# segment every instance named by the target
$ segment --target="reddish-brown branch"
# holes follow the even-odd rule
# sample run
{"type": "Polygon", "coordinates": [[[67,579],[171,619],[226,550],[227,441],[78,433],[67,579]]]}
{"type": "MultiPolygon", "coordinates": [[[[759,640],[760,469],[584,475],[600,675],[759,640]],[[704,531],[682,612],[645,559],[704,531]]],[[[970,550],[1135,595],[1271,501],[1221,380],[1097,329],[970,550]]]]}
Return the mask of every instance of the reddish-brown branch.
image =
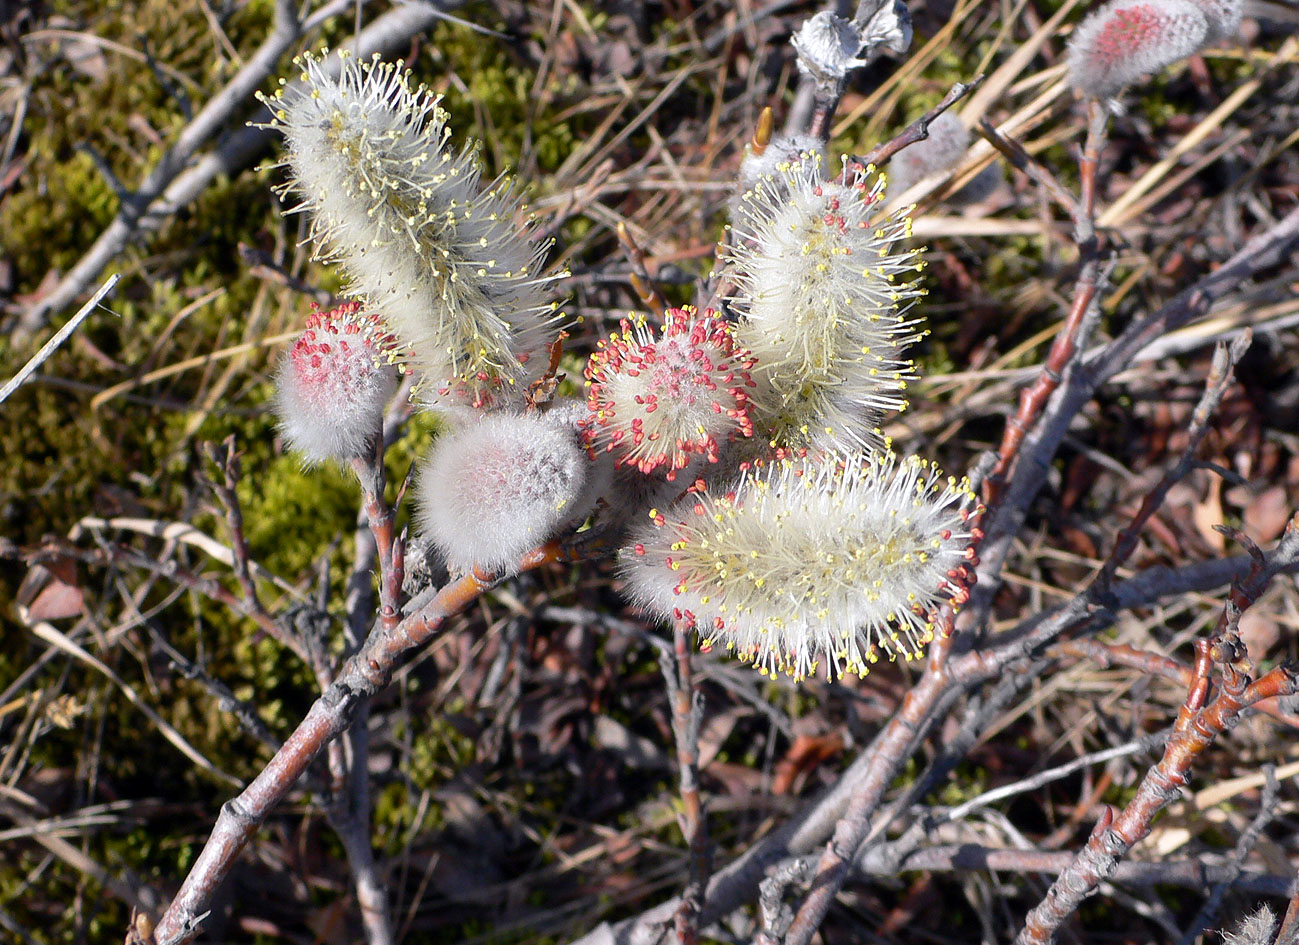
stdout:
{"type": "Polygon", "coordinates": [[[644,253],[631,234],[625,223],[620,221],[617,227],[617,237],[632,268],[629,279],[639,298],[657,317],[662,318],[666,309],[666,302],[654,286],[651,275],[648,271],[644,253]]]}
{"type": "Polygon", "coordinates": [[[701,910],[711,865],[711,859],[704,806],[698,778],[698,734],[702,710],[694,685],[691,663],[691,631],[685,623],[677,621],[674,626],[674,645],[672,654],[663,653],[663,672],[667,681],[673,714],[672,724],[677,751],[682,805],[680,825],[689,849],[689,878],[674,919],[674,930],[679,945],[695,945],[698,934],[698,917],[701,910]]]}
{"type": "MultiPolygon", "coordinates": [[[[1109,610],[1101,610],[1083,594],[1051,612],[1026,621],[1015,631],[998,637],[995,646],[950,653],[947,660],[947,683],[936,683],[928,668],[912,692],[904,714],[893,714],[835,788],[791,822],[756,844],[742,857],[713,874],[700,923],[707,926],[751,899],[753,891],[774,866],[810,849],[844,819],[844,811],[857,806],[869,811],[877,807],[884,791],[902,769],[918,739],[924,736],[960,694],[968,693],[989,680],[1014,670],[1018,662],[1040,651],[1063,634],[1099,617],[1101,627],[1109,610]]],[[[1119,584],[1113,591],[1113,604],[1123,609],[1145,605],[1161,598],[1214,587],[1230,580],[1243,569],[1239,557],[1228,562],[1216,561],[1181,569],[1153,569],[1119,584]]],[[[617,927],[618,941],[626,941],[670,923],[678,903],[670,900],[617,927]]],[[[1298,567],[1292,549],[1277,549],[1268,554],[1272,570],[1292,572],[1298,567]]],[[[858,816],[863,841],[876,825],[858,816]]],[[[581,945],[594,945],[598,936],[590,935],[580,939],[581,945]]]]}
{"type": "Polygon", "coordinates": [[[1071,307],[1060,332],[1056,337],[1037,380],[1021,392],[1017,413],[1008,420],[998,454],[998,461],[984,485],[984,502],[994,514],[1004,490],[1005,479],[1018,455],[1026,435],[1041,415],[1048,400],[1060,385],[1065,370],[1078,352],[1077,342],[1080,330],[1088,312],[1096,298],[1100,264],[1096,257],[1086,260],[1078,278],[1071,307]]]}
{"type": "MultiPolygon", "coordinates": [[[[1028,432],[1041,417],[1049,399],[1061,384],[1066,369],[1079,353],[1079,334],[1089,312],[1096,303],[1101,270],[1099,248],[1094,222],[1097,169],[1106,134],[1105,112],[1093,110],[1090,114],[1088,132],[1080,163],[1082,197],[1076,203],[1065,199],[1065,205],[1074,215],[1074,238],[1079,248],[1080,266],[1070,309],[1036,381],[1022,392],[1017,412],[1008,422],[998,453],[998,461],[984,484],[985,501],[993,515],[1003,493],[1006,479],[1028,432]]],[[[996,145],[999,136],[988,139],[996,145]]]]}
{"type": "Polygon", "coordinates": [[[1097,177],[1100,155],[1106,142],[1109,114],[1107,109],[1092,99],[1088,104],[1088,129],[1080,161],[1081,218],[1074,223],[1079,228],[1077,239],[1080,244],[1094,237],[1094,223],[1097,188],[1097,177]]]}
{"type": "MultiPolygon", "coordinates": [[[[1145,676],[1156,676],[1188,686],[1192,683],[1193,670],[1173,658],[1160,654],[1138,649],[1129,645],[1107,643],[1090,638],[1064,641],[1048,650],[1048,655],[1088,659],[1102,667],[1121,666],[1132,669],[1145,676]]],[[[1299,729],[1299,717],[1284,711],[1278,702],[1265,701],[1255,705],[1256,709],[1293,728],[1299,729]]]]}
{"type": "Polygon", "coordinates": [[[395,514],[385,497],[384,445],[382,435],[374,437],[370,455],[354,459],[352,465],[362,488],[362,506],[375,543],[379,568],[380,622],[384,630],[390,630],[400,621],[401,589],[404,579],[404,550],[401,539],[395,532],[395,514]]]}
{"type": "Polygon", "coordinates": [[[1295,945],[1299,940],[1299,878],[1294,878],[1292,882],[1292,889],[1287,909],[1274,940],[1275,945],[1295,945]]]}
{"type": "Polygon", "coordinates": [[[1299,692],[1299,677],[1293,667],[1281,666],[1254,682],[1233,667],[1237,641],[1196,641],[1197,658],[1193,681],[1160,761],[1144,777],[1134,798],[1118,813],[1107,807],[1087,843],[1054,882],[1042,902],[1029,913],[1016,945],[1048,945],[1063,922],[1114,872],[1123,856],[1149,833],[1154,817],[1178,796],[1182,787],[1189,782],[1191,767],[1220,734],[1234,726],[1243,710],[1261,700],[1299,692]],[[1209,673],[1214,662],[1226,658],[1222,687],[1213,702],[1207,702],[1210,688],[1209,673]]]}
{"type": "MultiPolygon", "coordinates": [[[[191,940],[197,933],[216,890],[271,810],[286,796],[314,758],[348,726],[358,702],[385,687],[406,656],[431,640],[450,617],[462,612],[495,583],[497,575],[475,572],[448,583],[425,607],[395,625],[372,633],[361,650],[346,663],[335,682],[322,694],[280,750],[240,795],[224,804],[212,833],[174,900],[154,930],[156,945],[177,945],[191,940]]],[[[529,570],[553,561],[568,560],[571,556],[555,541],[527,554],[519,563],[519,570],[529,570]]]]}
{"type": "Polygon", "coordinates": [[[855,160],[859,165],[880,167],[897,153],[907,147],[929,137],[929,126],[933,121],[981,84],[986,76],[980,73],[967,83],[956,83],[938,104],[925,113],[895,137],[878,145],[865,155],[855,160]]]}

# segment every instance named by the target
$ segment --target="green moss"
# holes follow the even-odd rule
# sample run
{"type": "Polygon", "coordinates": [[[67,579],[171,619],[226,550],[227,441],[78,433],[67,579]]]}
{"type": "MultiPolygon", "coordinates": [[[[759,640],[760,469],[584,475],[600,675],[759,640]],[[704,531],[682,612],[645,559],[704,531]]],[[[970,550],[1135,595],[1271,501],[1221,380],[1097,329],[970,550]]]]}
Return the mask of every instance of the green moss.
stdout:
{"type": "MultiPolygon", "coordinates": [[[[580,139],[581,130],[573,120],[556,121],[537,110],[533,88],[535,73],[512,56],[506,43],[484,43],[482,36],[465,24],[446,21],[434,28],[433,40],[427,48],[433,61],[428,77],[431,85],[451,70],[467,85],[467,92],[457,87],[446,87],[444,104],[451,116],[451,126],[460,141],[474,138],[487,143],[482,155],[491,173],[501,173],[508,166],[534,166],[542,172],[553,172],[563,163],[580,139]]],[[[577,91],[576,76],[563,77],[553,70],[545,92],[557,113],[577,91]]],[[[493,29],[508,28],[485,8],[474,21],[493,29]]]]}

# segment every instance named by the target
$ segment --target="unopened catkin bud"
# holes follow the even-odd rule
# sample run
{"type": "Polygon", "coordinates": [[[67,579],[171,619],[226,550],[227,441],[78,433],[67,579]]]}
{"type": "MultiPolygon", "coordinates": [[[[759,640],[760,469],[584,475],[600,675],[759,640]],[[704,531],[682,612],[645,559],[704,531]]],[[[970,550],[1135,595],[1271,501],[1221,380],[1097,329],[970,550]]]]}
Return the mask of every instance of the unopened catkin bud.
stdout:
{"type": "Polygon", "coordinates": [[[535,414],[492,413],[436,440],[417,480],[418,523],[421,534],[431,539],[452,571],[465,572],[477,567],[493,571],[511,570],[522,555],[558,535],[566,525],[576,524],[596,499],[586,491],[590,462],[569,425],[535,414]]]}
{"type": "Polygon", "coordinates": [[[1115,0],[1088,16],[1076,29],[1069,43],[1068,62],[1071,84],[1085,96],[1104,100],[1113,99],[1122,89],[1146,75],[1160,70],[1202,49],[1211,38],[1209,20],[1198,4],[1188,0],[1115,0]]]}
{"type": "Polygon", "coordinates": [[[277,372],[274,408],[287,444],[310,463],[362,456],[371,438],[381,434],[384,407],[396,388],[395,370],[389,363],[391,338],[384,333],[375,315],[363,314],[361,303],[354,302],[308,316],[307,326],[284,357],[277,372]]]}

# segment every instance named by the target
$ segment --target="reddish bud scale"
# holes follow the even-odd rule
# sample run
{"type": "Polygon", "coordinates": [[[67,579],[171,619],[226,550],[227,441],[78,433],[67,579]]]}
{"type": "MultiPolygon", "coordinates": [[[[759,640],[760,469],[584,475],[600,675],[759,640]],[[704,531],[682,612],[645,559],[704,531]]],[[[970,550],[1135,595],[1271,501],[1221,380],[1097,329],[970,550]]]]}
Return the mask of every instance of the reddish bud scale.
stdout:
{"type": "Polygon", "coordinates": [[[723,443],[736,436],[750,437],[753,431],[747,389],[753,385],[749,372],[753,362],[747,352],[735,345],[729,323],[710,310],[700,315],[693,307],[667,310],[663,327],[657,336],[624,320],[618,332],[599,344],[586,368],[590,414],[582,436],[592,456],[599,450],[615,453],[617,465],[629,465],[648,475],[663,468],[669,481],[698,454],[716,463],[723,443]]]}

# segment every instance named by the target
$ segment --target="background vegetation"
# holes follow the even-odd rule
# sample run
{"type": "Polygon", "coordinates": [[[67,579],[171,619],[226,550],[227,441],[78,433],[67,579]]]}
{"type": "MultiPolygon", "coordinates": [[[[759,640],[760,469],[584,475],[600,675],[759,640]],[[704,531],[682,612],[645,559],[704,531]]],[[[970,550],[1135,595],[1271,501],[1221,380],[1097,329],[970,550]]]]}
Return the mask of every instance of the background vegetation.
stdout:
{"type": "MultiPolygon", "coordinates": [[[[404,942],[560,941],[678,892],[687,856],[677,824],[669,706],[647,628],[615,595],[609,566],[595,562],[521,576],[493,592],[419,657],[375,703],[370,724],[375,840],[404,942]]],[[[138,530],[185,522],[220,545],[230,541],[200,444],[233,437],[245,470],[239,489],[251,558],[281,581],[261,584],[270,611],[325,601],[325,633],[337,649],[359,492],[338,470],[304,470],[283,451],[266,406],[276,354],[309,308],[338,288],[336,275],[307,261],[302,224],[270,192],[282,175],[266,152],[140,235],[110,267],[124,276],[115,297],[0,409],[0,533],[18,547],[72,534],[88,549],[108,537],[235,590],[231,571],[189,538],[151,538],[93,521],[130,518],[138,530]]],[[[311,671],[239,613],[138,563],[94,568],[70,559],[41,573],[12,558],[0,564],[0,938],[17,942],[121,942],[132,902],[170,898],[236,780],[251,778],[269,757],[206,685],[177,671],[176,653],[250,703],[275,737],[287,736],[316,695],[311,671]],[[206,772],[161,733],[163,723],[211,764],[206,772]]],[[[403,53],[417,75],[445,94],[456,134],[478,137],[490,172],[512,168],[531,185],[533,208],[570,269],[571,352],[584,352],[637,302],[614,228],[628,225],[669,301],[684,302],[711,266],[738,160],[763,105],[788,110],[797,81],[786,39],[814,4],[501,2],[463,5],[403,53]]],[[[11,376],[70,311],[27,333],[22,318],[77,261],[187,122],[257,49],[272,24],[271,0],[52,2],[0,5],[0,295],[9,329],[0,340],[0,375],[11,376]]],[[[1203,464],[1177,485],[1142,535],[1131,569],[1204,560],[1228,551],[1224,521],[1264,544],[1276,539],[1299,500],[1299,286],[1293,265],[1246,287],[1205,321],[1166,337],[1157,357],[1105,388],[1070,435],[1019,539],[995,611],[1006,624],[1073,596],[1167,464],[1179,455],[1215,340],[1251,322],[1256,340],[1197,454],[1203,464]]],[[[1104,296],[1102,336],[1161,304],[1299,201],[1299,75],[1292,6],[1246,20],[1243,38],[1155,78],[1116,122],[1102,163],[1101,225],[1119,253],[1104,296]]],[[[1065,224],[1025,176],[1008,172],[990,198],[962,209],[944,186],[920,201],[915,229],[928,248],[928,328],[913,405],[890,429],[901,444],[959,472],[999,440],[1019,386],[1032,376],[1062,318],[1077,257],[1065,224]]],[[[1017,120],[1013,134],[1066,184],[1076,186],[1083,113],[1060,81],[1064,36],[1084,10],[1077,2],[914,2],[911,54],[864,69],[843,101],[832,144],[837,153],[868,152],[977,72],[990,77],[962,106],[965,119],[1017,120]]],[[[717,653],[696,661],[707,704],[700,759],[716,861],[726,862],[828,784],[899,705],[912,671],[892,664],[845,684],[770,682],[717,653]]],[[[1002,717],[931,801],[948,805],[1169,724],[1186,689],[1149,673],[1066,660],[1002,717]]],[[[305,791],[261,831],[208,923],[213,941],[357,941],[355,905],[343,854],[305,791]]],[[[1226,857],[1260,809],[1265,763],[1287,772],[1248,861],[1255,872],[1290,878],[1297,860],[1294,718],[1252,717],[1204,760],[1193,796],[1162,819],[1136,859],[1226,857]]],[[[1007,939],[1045,887],[1039,874],[968,868],[851,880],[822,931],[825,941],[977,942],[1007,939]]],[[[1103,802],[1123,804],[1151,756],[1136,754],[1093,765],[992,806],[957,839],[1048,850],[1079,847],[1103,802]]],[[[1082,941],[1177,941],[1202,904],[1202,889],[1118,886],[1071,931],[1082,941]]],[[[1125,616],[1107,639],[1190,662],[1189,641],[1218,618],[1221,595],[1189,595],[1125,616]]],[[[1283,578],[1247,616],[1240,633],[1263,669],[1296,656],[1296,588],[1283,578]]],[[[416,415],[387,459],[395,483],[436,430],[416,415]]],[[[352,9],[319,28],[305,46],[341,41],[355,26],[352,9]]],[[[1232,892],[1220,912],[1229,919],[1256,897],[1232,892]]],[[[262,117],[251,98],[227,130],[262,117]]]]}

